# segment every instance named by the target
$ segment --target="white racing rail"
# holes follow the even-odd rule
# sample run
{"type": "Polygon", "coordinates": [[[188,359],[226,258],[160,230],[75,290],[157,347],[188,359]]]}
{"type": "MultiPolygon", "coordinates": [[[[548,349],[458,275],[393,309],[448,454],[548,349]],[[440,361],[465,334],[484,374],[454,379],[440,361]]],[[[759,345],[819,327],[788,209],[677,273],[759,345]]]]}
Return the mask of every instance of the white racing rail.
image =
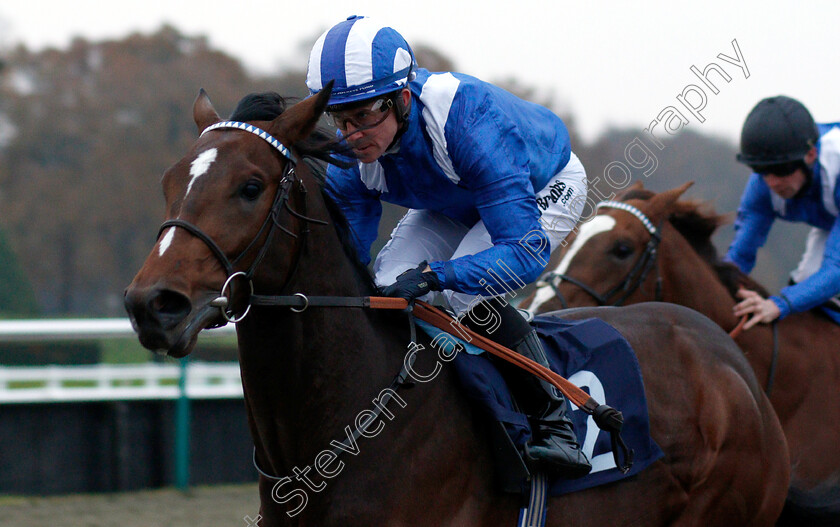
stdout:
{"type": "MultiPolygon", "coordinates": [[[[39,403],[85,401],[176,399],[183,396],[179,384],[182,373],[186,373],[185,394],[188,399],[218,399],[243,397],[238,363],[204,363],[191,361],[186,369],[177,363],[152,363],[121,365],[104,364],[81,366],[0,366],[0,403],[39,403]]],[[[0,321],[0,342],[96,340],[107,338],[136,338],[128,319],[82,319],[78,320],[22,320],[0,321]]],[[[235,329],[230,325],[223,328],[207,331],[202,335],[202,339],[232,335],[235,329]]]]}
{"type": "MultiPolygon", "coordinates": [[[[0,403],[18,403],[127,400],[176,399],[181,396],[179,385],[181,369],[177,364],[148,363],[137,365],[51,366],[21,367],[0,367],[0,403]]],[[[191,362],[186,371],[186,396],[190,399],[219,399],[243,397],[238,363],[209,363],[191,362]]]]}

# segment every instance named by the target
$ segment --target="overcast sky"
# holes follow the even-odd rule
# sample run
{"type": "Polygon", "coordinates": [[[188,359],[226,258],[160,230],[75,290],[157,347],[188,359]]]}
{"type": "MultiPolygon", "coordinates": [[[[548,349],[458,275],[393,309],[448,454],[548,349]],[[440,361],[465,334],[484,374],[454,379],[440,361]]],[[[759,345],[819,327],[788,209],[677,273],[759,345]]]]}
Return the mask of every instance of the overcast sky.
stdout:
{"type": "Polygon", "coordinates": [[[0,47],[22,42],[35,51],[47,46],[65,47],[75,35],[92,40],[119,38],[133,31],[151,32],[166,21],[189,36],[206,35],[212,45],[238,57],[252,70],[267,72],[288,64],[305,65],[309,47],[321,31],[352,14],[376,16],[402,32],[409,42],[429,44],[454,60],[459,70],[489,80],[511,77],[551,95],[575,116],[579,128],[589,140],[611,125],[644,130],[668,105],[677,108],[696,131],[736,140],[745,116],[758,99],[784,93],[804,101],[819,122],[840,120],[840,39],[837,34],[840,2],[709,1],[688,3],[668,1],[611,2],[501,2],[496,0],[350,1],[307,0],[294,2],[245,0],[155,0],[107,2],[100,0],[0,0],[0,47]],[[717,73],[709,73],[709,80],[720,91],[716,94],[690,71],[691,65],[703,70],[714,61],[732,78],[728,83],[717,73]],[[685,91],[687,104],[705,107],[694,115],[676,98],[685,91]],[[718,57],[739,58],[732,40],[737,42],[745,68],[718,57]]]}

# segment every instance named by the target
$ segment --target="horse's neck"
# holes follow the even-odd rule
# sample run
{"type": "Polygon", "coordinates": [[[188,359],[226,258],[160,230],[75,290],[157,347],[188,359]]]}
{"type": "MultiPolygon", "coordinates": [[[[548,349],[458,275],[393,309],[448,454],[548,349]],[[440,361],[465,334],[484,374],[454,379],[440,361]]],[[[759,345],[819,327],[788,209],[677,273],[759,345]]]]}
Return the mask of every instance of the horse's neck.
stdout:
{"type": "MultiPolygon", "coordinates": [[[[408,321],[402,315],[354,308],[312,307],[299,314],[284,308],[258,308],[239,328],[241,366],[250,422],[256,443],[258,463],[278,477],[295,477],[295,467],[305,471],[325,450],[335,449],[339,441],[358,454],[343,454],[343,476],[329,480],[326,492],[309,493],[313,504],[306,511],[314,515],[353,514],[361,524],[382,524],[373,520],[386,511],[410,506],[400,500],[440,483],[439,467],[459,466],[459,472],[452,477],[458,490],[440,498],[440,506],[454,506],[472,496],[490,493],[489,452],[486,446],[477,444],[466,404],[457,404],[451,371],[445,371],[432,382],[419,383],[413,389],[396,391],[400,399],[383,400],[382,393],[389,386],[405,361],[409,342],[408,321]],[[367,429],[384,429],[374,440],[366,436],[348,440],[360,425],[360,420],[381,406],[388,408],[367,429]],[[356,498],[359,486],[375,489],[375,496],[365,503],[356,498]],[[403,476],[407,453],[414,459],[410,479],[403,476]],[[403,483],[394,487],[393,482],[402,479],[403,483]]],[[[314,295],[356,296],[370,294],[331,227],[310,225],[309,250],[301,260],[296,277],[285,294],[298,292],[314,295]]],[[[437,357],[430,348],[417,354],[416,372],[433,371],[437,357]]],[[[325,218],[325,212],[309,211],[312,217],[325,218]]]]}
{"type": "MultiPolygon", "coordinates": [[[[240,358],[247,399],[256,437],[265,443],[265,451],[277,454],[278,459],[263,460],[276,470],[286,470],[309,462],[333,440],[343,440],[345,426],[353,427],[357,413],[371,407],[371,400],[388,385],[399,371],[408,343],[408,322],[402,325],[400,315],[347,307],[311,307],[298,314],[287,308],[254,308],[252,314],[239,325],[240,358]]],[[[308,226],[309,232],[295,274],[282,295],[299,293],[312,296],[358,297],[372,294],[356,267],[344,251],[333,225],[304,224],[301,220],[297,232],[308,226]]],[[[265,270],[288,265],[290,252],[302,249],[298,246],[270,253],[262,265],[265,270]]],[[[330,218],[322,202],[313,200],[306,215],[323,220],[330,218]]],[[[256,294],[263,294],[270,285],[255,283],[256,294]]]]}
{"type": "Polygon", "coordinates": [[[240,358],[245,391],[259,428],[258,434],[267,444],[268,450],[277,451],[271,444],[280,445],[285,459],[276,459],[271,462],[291,469],[290,463],[301,463],[302,458],[312,458],[335,438],[340,440],[345,425],[353,425],[356,414],[370,406],[372,398],[389,383],[399,369],[399,362],[395,359],[400,350],[396,340],[377,333],[366,317],[355,310],[340,308],[311,308],[307,313],[295,314],[285,309],[255,309],[247,325],[240,332],[240,358]],[[346,317],[334,316],[334,312],[342,312],[346,317]]]}
{"type": "MultiPolygon", "coordinates": [[[[734,300],[716,272],[671,225],[666,224],[666,228],[672,231],[663,234],[660,256],[660,269],[663,276],[663,300],[689,307],[708,317],[724,330],[730,332],[738,325],[739,319],[733,314],[734,300]]],[[[759,379],[765,379],[772,362],[773,337],[769,326],[760,325],[741,333],[735,340],[746,354],[759,379]]]]}
{"type": "Polygon", "coordinates": [[[679,304],[699,311],[728,331],[734,328],[738,322],[732,311],[735,302],[711,266],[704,261],[677,230],[666,222],[661,245],[659,250],[660,256],[659,269],[663,279],[663,287],[662,292],[664,301],[679,304]]]}

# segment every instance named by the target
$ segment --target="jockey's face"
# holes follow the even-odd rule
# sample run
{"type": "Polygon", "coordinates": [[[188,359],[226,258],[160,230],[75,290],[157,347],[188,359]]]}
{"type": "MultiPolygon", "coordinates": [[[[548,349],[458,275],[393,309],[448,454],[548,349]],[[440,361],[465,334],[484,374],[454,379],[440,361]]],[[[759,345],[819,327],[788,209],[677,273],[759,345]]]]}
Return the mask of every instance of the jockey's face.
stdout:
{"type": "Polygon", "coordinates": [[[762,176],[769,188],[783,199],[790,199],[798,193],[807,181],[807,177],[803,169],[799,168],[792,173],[780,176],[772,173],[763,174],[762,176]]]}
{"type": "MultiPolygon", "coordinates": [[[[378,124],[360,129],[357,125],[359,121],[357,118],[341,120],[334,118],[340,124],[339,128],[352,148],[358,160],[364,163],[369,163],[373,162],[383,155],[392,143],[398,130],[399,126],[394,109],[389,107],[384,118],[377,119],[378,124]]],[[[404,103],[409,104],[410,92],[404,89],[400,95],[404,103]]]]}
{"type": "MultiPolygon", "coordinates": [[[[783,169],[777,170],[770,170],[761,174],[765,182],[772,191],[784,199],[790,199],[796,195],[808,181],[808,177],[805,170],[800,163],[793,171],[783,169]]],[[[810,168],[817,158],[816,148],[812,148],[806,155],[804,159],[805,164],[810,168]]],[[[780,167],[785,167],[783,163],[780,167]]]]}

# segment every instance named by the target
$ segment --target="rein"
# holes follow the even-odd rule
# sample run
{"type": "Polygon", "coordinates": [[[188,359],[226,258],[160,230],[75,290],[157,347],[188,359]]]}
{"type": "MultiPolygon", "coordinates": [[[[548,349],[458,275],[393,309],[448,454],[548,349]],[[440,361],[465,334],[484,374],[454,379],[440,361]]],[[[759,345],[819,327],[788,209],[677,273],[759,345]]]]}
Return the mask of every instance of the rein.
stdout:
{"type": "Polygon", "coordinates": [[[302,312],[311,307],[347,307],[370,309],[407,310],[411,307],[409,313],[419,319],[447,332],[456,325],[459,332],[468,336],[464,339],[482,349],[507,361],[552,384],[562,392],[575,404],[589,414],[594,414],[600,405],[586,392],[551,370],[481,335],[462,325],[458,321],[441,310],[423,301],[414,301],[412,307],[405,299],[388,297],[357,297],[311,296],[298,293],[293,295],[279,296],[253,295],[252,300],[253,305],[281,307],[288,307],[295,312],[302,312]]]}
{"type": "MultiPolygon", "coordinates": [[[[413,316],[449,333],[452,327],[457,327],[467,341],[549,383],[559,390],[573,403],[586,413],[592,416],[599,428],[610,433],[613,453],[617,468],[626,474],[633,465],[633,450],[627,447],[620,435],[623,424],[623,416],[620,412],[607,405],[599,403],[586,392],[555,372],[481,335],[462,325],[454,318],[437,308],[421,301],[409,303],[402,298],[376,297],[343,297],[317,296],[309,297],[299,292],[293,295],[281,296],[253,295],[252,305],[287,307],[296,312],[301,312],[311,307],[347,307],[371,309],[387,309],[408,311],[412,328],[412,342],[415,341],[413,316]]],[[[395,388],[407,384],[406,379],[408,365],[404,365],[390,387],[395,388]]],[[[264,476],[271,477],[261,471],[264,476]]]]}
{"type": "MultiPolygon", "coordinates": [[[[765,390],[765,394],[769,397],[773,386],[778,363],[779,349],[778,328],[777,324],[778,320],[774,320],[771,324],[772,328],[772,334],[773,344],[770,365],[768,371],[765,390]]],[[[744,315],[738,324],[728,335],[733,339],[738,338],[743,332],[743,328],[750,315],[744,315]]]]}
{"type": "MultiPolygon", "coordinates": [[[[658,247],[661,240],[661,229],[655,226],[647,216],[637,208],[623,202],[611,201],[603,201],[596,206],[596,210],[602,208],[612,208],[626,211],[640,220],[652,237],[646,245],[645,250],[629,273],[625,276],[624,280],[603,295],[598,293],[594,288],[575,278],[565,274],[552,272],[545,275],[541,282],[550,286],[561,303],[562,308],[568,308],[568,304],[558,287],[559,281],[566,281],[578,287],[587,293],[597,301],[599,306],[619,306],[644,283],[649,273],[655,267],[658,247]],[[611,301],[615,295],[622,295],[617,300],[611,301]]],[[[662,280],[657,267],[657,275],[655,293],[655,301],[662,301],[662,280]]]]}
{"type": "Polygon", "coordinates": [[[594,421],[599,428],[610,433],[613,455],[617,468],[626,474],[633,465],[633,451],[627,447],[620,435],[623,424],[623,416],[620,412],[607,405],[599,403],[586,392],[552,370],[489,339],[476,333],[442,311],[422,301],[417,301],[412,312],[418,318],[445,331],[457,325],[459,330],[469,336],[467,340],[491,354],[504,360],[532,374],[556,387],[573,403],[586,413],[593,416],[594,421]]]}
{"type": "Polygon", "coordinates": [[[586,392],[554,372],[530,359],[508,349],[460,324],[457,320],[439,309],[423,301],[414,301],[412,307],[405,299],[388,297],[359,297],[309,296],[299,293],[287,296],[276,296],[256,295],[252,296],[252,305],[288,307],[295,312],[302,312],[311,307],[351,307],[368,309],[407,310],[411,307],[411,314],[417,318],[447,332],[454,326],[458,327],[459,332],[469,336],[466,340],[482,349],[507,361],[552,384],[561,391],[575,404],[589,414],[593,414],[600,405],[586,392]]]}
{"type": "MultiPolygon", "coordinates": [[[[265,140],[288,160],[286,171],[278,187],[271,209],[256,235],[241,253],[231,261],[214,240],[192,223],[179,219],[165,220],[159,229],[158,238],[166,228],[181,227],[206,244],[228,274],[218,297],[209,304],[219,308],[227,322],[237,323],[245,318],[253,305],[287,307],[298,314],[311,307],[350,307],[372,309],[397,309],[407,311],[410,306],[414,309],[409,312],[412,343],[416,340],[414,316],[446,331],[457,321],[441,311],[423,302],[409,303],[402,298],[312,296],[296,293],[292,295],[254,295],[252,278],[257,267],[267,253],[276,229],[301,240],[301,246],[294,258],[294,263],[281,291],[290,283],[299,265],[306,243],[307,225],[299,236],[280,225],[280,213],[284,208],[293,216],[308,223],[327,225],[327,222],[305,216],[306,189],[295,173],[296,162],[288,148],[266,132],[250,124],[233,121],[223,121],[207,127],[202,134],[219,129],[236,129],[251,133],[265,140]],[[250,285],[249,304],[239,316],[233,312],[225,292],[233,280],[240,277],[250,285]],[[263,236],[266,232],[262,246],[247,271],[235,271],[235,267],[263,236]],[[289,206],[289,197],[295,182],[303,196],[303,213],[298,213],[289,206]]],[[[609,406],[598,403],[584,391],[549,369],[458,324],[469,340],[488,352],[521,368],[554,385],[582,410],[593,417],[597,425],[610,433],[617,467],[626,474],[633,462],[633,451],[627,448],[620,436],[623,420],[622,414],[609,406]]],[[[410,364],[404,364],[390,386],[392,391],[412,383],[408,381],[410,364]]],[[[260,474],[271,479],[278,479],[259,468],[254,450],[254,464],[260,474]]],[[[333,450],[336,455],[348,445],[340,441],[333,450]]]]}

